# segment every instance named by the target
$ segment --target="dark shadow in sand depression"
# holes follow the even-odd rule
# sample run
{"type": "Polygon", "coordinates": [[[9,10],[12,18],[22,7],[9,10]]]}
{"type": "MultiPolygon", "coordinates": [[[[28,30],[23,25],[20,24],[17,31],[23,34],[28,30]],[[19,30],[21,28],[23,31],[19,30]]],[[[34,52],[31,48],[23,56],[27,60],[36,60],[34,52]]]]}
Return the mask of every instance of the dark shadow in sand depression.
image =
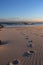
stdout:
{"type": "Polygon", "coordinates": [[[9,63],[6,65],[18,65],[19,64],[19,60],[16,59],[11,62],[7,62],[9,63]]]}
{"type": "Polygon", "coordinates": [[[0,45],[4,45],[10,43],[10,41],[4,41],[0,40],[0,45]]]}

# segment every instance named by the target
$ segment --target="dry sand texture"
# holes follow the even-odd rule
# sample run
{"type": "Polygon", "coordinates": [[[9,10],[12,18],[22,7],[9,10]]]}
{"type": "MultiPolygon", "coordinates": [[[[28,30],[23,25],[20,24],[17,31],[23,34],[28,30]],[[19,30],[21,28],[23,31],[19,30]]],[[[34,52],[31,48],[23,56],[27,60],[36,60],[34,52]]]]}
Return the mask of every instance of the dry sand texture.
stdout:
{"type": "Polygon", "coordinates": [[[0,30],[0,40],[2,40],[3,44],[1,45],[0,46],[0,65],[8,65],[8,62],[10,62],[10,65],[12,65],[12,61],[13,63],[14,59],[17,59],[18,60],[18,64],[16,65],[43,65],[43,26],[35,26],[33,27],[20,27],[16,28],[18,27],[14,28],[4,28],[0,30]],[[4,43],[5,43],[6,44],[4,44],[4,43]]]}

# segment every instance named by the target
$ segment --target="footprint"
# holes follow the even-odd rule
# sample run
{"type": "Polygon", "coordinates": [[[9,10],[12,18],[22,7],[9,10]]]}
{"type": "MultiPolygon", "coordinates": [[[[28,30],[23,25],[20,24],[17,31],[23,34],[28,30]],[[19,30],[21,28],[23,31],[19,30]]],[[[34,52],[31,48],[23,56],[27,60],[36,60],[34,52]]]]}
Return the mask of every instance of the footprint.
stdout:
{"type": "Polygon", "coordinates": [[[32,44],[27,44],[27,47],[32,48],[32,44]]]}
{"type": "Polygon", "coordinates": [[[34,41],[31,40],[27,42],[29,42],[29,43],[34,41]]]}
{"type": "Polygon", "coordinates": [[[17,59],[12,62],[14,65],[19,63],[19,61],[17,59]]]}
{"type": "Polygon", "coordinates": [[[24,52],[23,57],[30,57],[28,56],[32,55],[29,51],[25,51],[27,52],[24,52]]]}
{"type": "Polygon", "coordinates": [[[24,38],[28,40],[28,37],[24,38]]]}
{"type": "Polygon", "coordinates": [[[18,65],[20,61],[16,59],[14,61],[10,62],[9,61],[7,65],[18,65]]]}
{"type": "Polygon", "coordinates": [[[30,40],[29,42],[28,40],[27,47],[33,48],[32,47],[32,40],[30,40]]]}
{"type": "Polygon", "coordinates": [[[30,53],[34,53],[34,51],[30,51],[30,53]]]}

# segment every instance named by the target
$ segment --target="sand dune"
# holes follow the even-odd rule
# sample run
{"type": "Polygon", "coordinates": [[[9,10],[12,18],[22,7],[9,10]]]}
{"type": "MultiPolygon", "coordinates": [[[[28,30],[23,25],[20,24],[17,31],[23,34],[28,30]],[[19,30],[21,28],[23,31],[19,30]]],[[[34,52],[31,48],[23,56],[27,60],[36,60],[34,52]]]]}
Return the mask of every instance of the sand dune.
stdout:
{"type": "MultiPolygon", "coordinates": [[[[18,27],[18,28],[16,27],[16,28],[3,28],[3,29],[1,29],[1,31],[0,31],[0,39],[3,42],[4,42],[2,45],[0,45],[0,65],[7,65],[9,64],[12,65],[12,63],[13,63],[14,59],[20,60],[19,60],[17,65],[43,65],[43,26],[33,26],[33,27],[18,27]],[[25,56],[23,54],[25,54],[25,56]],[[5,43],[5,44],[4,43],[5,43]],[[27,53],[28,52],[28,53],[27,53]],[[28,56],[27,55],[28,55],[28,56]],[[20,62],[19,62],[20,61],[20,62]]],[[[16,63],[16,62],[15,63],[16,63]]]]}

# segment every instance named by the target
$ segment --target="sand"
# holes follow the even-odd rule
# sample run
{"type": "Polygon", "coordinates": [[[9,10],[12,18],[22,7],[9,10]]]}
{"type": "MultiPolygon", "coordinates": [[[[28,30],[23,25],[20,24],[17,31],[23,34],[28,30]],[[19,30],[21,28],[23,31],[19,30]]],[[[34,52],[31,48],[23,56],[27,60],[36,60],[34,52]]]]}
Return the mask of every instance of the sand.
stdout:
{"type": "Polygon", "coordinates": [[[18,28],[16,27],[16,28],[4,28],[0,30],[0,40],[2,40],[2,42],[7,42],[5,44],[0,45],[0,65],[7,65],[9,61],[9,63],[11,62],[12,63],[14,61],[14,59],[16,59],[20,61],[17,65],[43,65],[43,26],[19,27],[18,28]],[[27,54],[25,54],[25,52],[30,52],[30,51],[33,51],[34,53],[31,53],[31,55],[30,54],[28,54],[28,57],[27,54]],[[25,54],[25,55],[24,55],[25,54]]]}

